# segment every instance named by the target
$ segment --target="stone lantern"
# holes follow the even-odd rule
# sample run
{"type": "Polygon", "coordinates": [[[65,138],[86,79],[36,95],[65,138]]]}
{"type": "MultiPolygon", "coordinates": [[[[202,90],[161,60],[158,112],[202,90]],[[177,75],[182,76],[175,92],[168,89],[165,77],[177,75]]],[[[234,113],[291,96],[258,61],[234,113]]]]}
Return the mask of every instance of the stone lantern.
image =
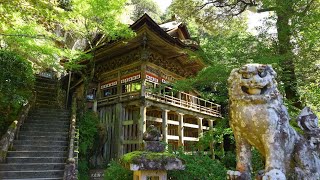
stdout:
{"type": "Polygon", "coordinates": [[[122,158],[124,165],[134,172],[133,176],[133,180],[145,180],[149,179],[154,180],[167,180],[167,170],[184,170],[184,166],[182,161],[175,157],[176,156],[165,151],[165,144],[160,141],[160,133],[155,126],[151,125],[143,135],[144,145],[144,151],[135,151],[124,155],[122,158]]]}

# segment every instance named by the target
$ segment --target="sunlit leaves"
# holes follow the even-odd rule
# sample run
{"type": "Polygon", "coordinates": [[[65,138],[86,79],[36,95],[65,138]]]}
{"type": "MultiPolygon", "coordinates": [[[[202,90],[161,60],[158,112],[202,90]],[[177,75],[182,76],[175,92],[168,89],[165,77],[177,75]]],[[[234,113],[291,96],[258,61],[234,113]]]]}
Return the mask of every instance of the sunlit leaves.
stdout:
{"type": "Polygon", "coordinates": [[[90,41],[98,34],[105,34],[104,41],[109,41],[118,38],[125,38],[133,35],[127,26],[122,24],[119,19],[126,1],[126,0],[111,1],[99,0],[83,0],[85,1],[76,0],[70,1],[67,11],[63,9],[59,0],[55,1],[37,0],[5,0],[0,5],[0,39],[2,48],[14,50],[38,66],[46,68],[49,67],[56,69],[59,67],[59,60],[64,59],[73,60],[83,56],[81,51],[77,51],[84,49],[74,48],[73,43],[78,39],[84,39],[94,48],[90,41]]]}

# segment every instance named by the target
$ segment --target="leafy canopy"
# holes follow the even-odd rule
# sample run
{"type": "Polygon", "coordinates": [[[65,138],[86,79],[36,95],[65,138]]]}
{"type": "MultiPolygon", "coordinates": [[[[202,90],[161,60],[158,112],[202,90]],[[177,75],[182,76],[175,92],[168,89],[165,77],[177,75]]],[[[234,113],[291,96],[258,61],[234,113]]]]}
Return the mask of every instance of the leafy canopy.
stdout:
{"type": "Polygon", "coordinates": [[[89,48],[94,48],[96,44],[92,44],[92,40],[98,34],[104,34],[104,41],[109,41],[118,38],[127,37],[133,35],[127,26],[120,22],[120,16],[127,0],[108,1],[100,0],[56,0],[52,1],[40,0],[36,1],[32,0],[5,0],[0,5],[0,35],[1,47],[7,49],[14,51],[40,67],[51,68],[58,68],[59,59],[64,59],[73,60],[84,56],[82,51],[89,43],[89,48]]]}

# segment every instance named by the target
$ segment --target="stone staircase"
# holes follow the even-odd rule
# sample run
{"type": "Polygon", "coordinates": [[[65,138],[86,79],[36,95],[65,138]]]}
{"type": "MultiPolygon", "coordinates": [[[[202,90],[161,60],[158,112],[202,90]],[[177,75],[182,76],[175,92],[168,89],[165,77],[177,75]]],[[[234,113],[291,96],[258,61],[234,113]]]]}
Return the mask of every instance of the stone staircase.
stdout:
{"type": "Polygon", "coordinates": [[[58,108],[56,100],[56,81],[49,79],[37,77],[36,84],[37,95],[36,104],[36,108],[32,110],[22,126],[20,130],[18,139],[14,140],[13,147],[8,153],[7,158],[7,164],[0,164],[0,179],[13,179],[54,180],[63,179],[64,170],[68,147],[68,135],[70,115],[70,111],[58,108]]]}

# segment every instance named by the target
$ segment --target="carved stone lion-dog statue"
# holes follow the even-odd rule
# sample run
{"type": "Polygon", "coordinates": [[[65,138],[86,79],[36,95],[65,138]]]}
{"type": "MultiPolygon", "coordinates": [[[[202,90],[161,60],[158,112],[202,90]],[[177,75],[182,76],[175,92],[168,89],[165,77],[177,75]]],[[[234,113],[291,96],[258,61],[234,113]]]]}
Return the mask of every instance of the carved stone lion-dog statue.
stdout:
{"type": "Polygon", "coordinates": [[[265,158],[265,168],[262,174],[256,177],[257,179],[268,180],[283,180],[287,179],[302,180],[320,180],[320,131],[317,116],[311,112],[310,108],[304,108],[297,119],[297,123],[302,133],[298,133],[294,128],[289,125],[290,118],[286,108],[283,103],[283,98],[277,88],[276,73],[270,65],[256,64],[248,64],[238,69],[234,69],[231,74],[228,80],[229,86],[230,114],[230,125],[234,133],[236,144],[237,166],[235,171],[228,170],[227,175],[228,179],[235,180],[251,180],[251,150],[253,145],[265,158]]]}

